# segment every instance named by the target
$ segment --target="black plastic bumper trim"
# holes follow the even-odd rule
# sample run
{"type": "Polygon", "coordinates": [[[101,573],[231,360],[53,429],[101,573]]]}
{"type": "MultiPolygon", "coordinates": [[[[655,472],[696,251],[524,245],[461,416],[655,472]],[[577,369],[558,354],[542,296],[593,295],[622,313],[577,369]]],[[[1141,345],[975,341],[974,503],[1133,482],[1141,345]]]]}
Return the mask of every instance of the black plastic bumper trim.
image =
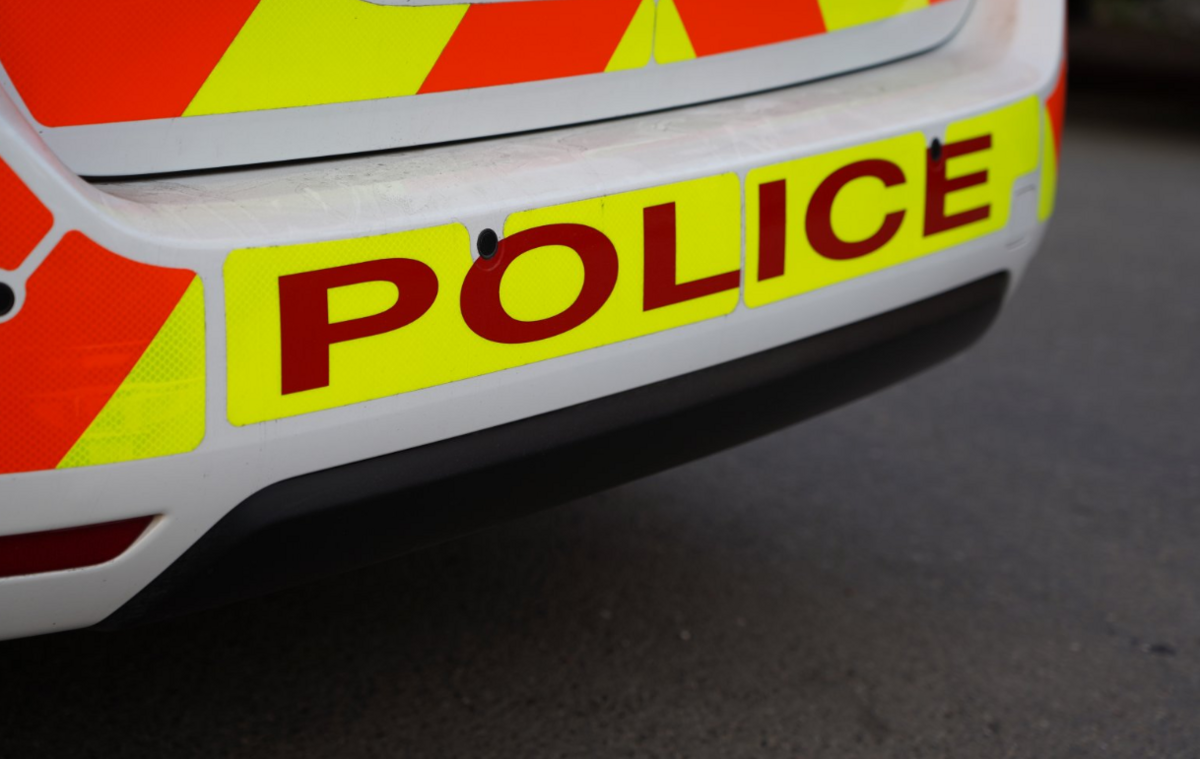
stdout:
{"type": "Polygon", "coordinates": [[[685,463],[780,429],[873,392],[931,366],[967,348],[986,331],[998,313],[1008,285],[1008,274],[999,273],[922,301],[835,330],[720,365],[611,396],[459,437],[282,481],[257,492],[226,515],[167,570],[101,625],[105,629],[139,624],[244,599],[384,560],[685,463]]]}

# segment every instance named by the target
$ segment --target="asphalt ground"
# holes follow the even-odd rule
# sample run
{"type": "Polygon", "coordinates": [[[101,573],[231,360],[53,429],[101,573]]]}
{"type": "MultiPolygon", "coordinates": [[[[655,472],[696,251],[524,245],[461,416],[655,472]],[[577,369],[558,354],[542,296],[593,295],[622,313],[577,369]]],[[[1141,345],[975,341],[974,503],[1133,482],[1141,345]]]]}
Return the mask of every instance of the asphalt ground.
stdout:
{"type": "Polygon", "coordinates": [[[1183,99],[1083,94],[1071,105],[1059,215],[1042,254],[995,331],[971,353],[899,387],[752,444],[510,525],[315,586],[130,632],[65,634],[0,644],[0,757],[22,757],[855,757],[1200,757],[1200,114],[1183,99]]]}

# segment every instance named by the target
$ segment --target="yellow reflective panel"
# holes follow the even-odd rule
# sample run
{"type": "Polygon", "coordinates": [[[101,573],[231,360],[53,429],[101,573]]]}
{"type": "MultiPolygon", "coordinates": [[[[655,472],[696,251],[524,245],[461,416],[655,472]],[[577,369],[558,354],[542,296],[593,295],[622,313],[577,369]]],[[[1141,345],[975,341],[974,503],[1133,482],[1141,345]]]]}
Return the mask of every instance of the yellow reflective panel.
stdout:
{"type": "Polygon", "coordinates": [[[241,425],[336,407],[438,385],[572,353],[730,313],[737,307],[740,276],[740,194],[737,176],[731,174],[514,214],[507,223],[500,253],[493,260],[474,263],[473,284],[467,282],[472,266],[468,233],[460,224],[359,239],[233,252],[225,265],[229,379],[229,419],[241,425]],[[281,278],[306,273],[325,277],[330,272],[342,278],[304,303],[306,319],[316,314],[318,327],[359,322],[363,335],[311,345],[303,360],[328,361],[328,378],[289,392],[282,324],[292,318],[281,313],[281,278]],[[390,259],[417,260],[437,276],[436,296],[409,321],[371,322],[377,315],[424,297],[402,277],[395,284],[369,279],[377,276],[358,265],[390,259]],[[658,263],[670,258],[676,265],[671,279],[649,289],[659,302],[648,303],[644,277],[648,234],[658,263]],[[470,303],[481,303],[480,292],[491,293],[502,312],[497,320],[469,320],[470,303]],[[594,304],[576,319],[564,317],[585,301],[594,304]],[[340,286],[358,275],[361,271],[368,280],[340,286]],[[508,338],[505,324],[525,336],[508,338]],[[655,221],[647,232],[647,208],[655,221]],[[529,326],[542,333],[529,337],[529,326]]]}
{"type": "Polygon", "coordinates": [[[746,184],[747,250],[746,303],[753,308],[887,268],[930,253],[977,239],[1008,226],[1015,180],[1037,170],[1039,151],[1039,103],[1032,97],[1008,107],[954,123],[948,128],[941,161],[929,162],[925,136],[916,133],[750,171],[746,184]]]}
{"type": "Polygon", "coordinates": [[[606,67],[605,71],[614,71],[641,68],[649,64],[652,55],[655,27],[655,6],[653,0],[642,0],[618,46],[606,67]]]}
{"type": "Polygon", "coordinates": [[[695,282],[741,269],[741,206],[738,176],[728,174],[515,214],[506,222],[506,236],[536,227],[557,224],[582,224],[600,231],[613,243],[620,259],[620,273],[615,288],[603,307],[583,325],[542,345],[530,344],[521,364],[615,342],[731,313],[738,306],[738,285],[720,292],[649,310],[644,309],[647,227],[645,210],[673,205],[677,269],[675,283],[695,282]]]}
{"type": "MultiPolygon", "coordinates": [[[[243,425],[376,399],[561,356],[730,314],[737,308],[741,275],[742,199],[737,175],[722,175],[511,214],[495,257],[472,262],[469,233],[457,224],[367,238],[233,251],[225,266],[230,421],[243,425]]],[[[914,133],[752,170],[746,179],[746,303],[753,308],[874,272],[993,233],[1009,224],[1014,183],[1038,170],[1042,111],[1036,97],[950,125],[936,157],[931,156],[924,134],[914,133]]]]}
{"type": "Polygon", "coordinates": [[[378,5],[362,0],[262,0],[183,115],[187,116],[260,110],[413,95],[417,92],[468,9],[467,4],[409,7],[378,5]]]}
{"type": "Polygon", "coordinates": [[[827,29],[832,31],[882,20],[904,13],[928,7],[930,0],[819,0],[827,29]]]}
{"type": "Polygon", "coordinates": [[[657,15],[654,48],[654,58],[659,63],[669,63],[694,59],[696,55],[689,36],[678,10],[673,0],[660,0],[657,15]]]}
{"type": "MultiPolygon", "coordinates": [[[[462,336],[456,290],[470,265],[470,238],[464,226],[452,224],[434,228],[371,237],[270,248],[233,251],[225,265],[228,383],[228,417],[233,424],[242,425],[350,404],[424,386],[426,379],[455,373],[457,361],[463,358],[450,349],[462,336]],[[282,394],[282,362],[280,278],[287,275],[329,269],[389,258],[406,258],[424,262],[436,270],[439,278],[437,299],[418,323],[391,332],[328,346],[330,383],[325,387],[287,395],[282,394]]],[[[407,295],[389,283],[370,281],[329,289],[326,304],[311,304],[312,309],[328,305],[329,322],[344,322],[384,312],[407,295]]]]}
{"type": "Polygon", "coordinates": [[[984,136],[991,137],[991,148],[947,160],[946,175],[951,179],[981,172],[987,172],[986,181],[977,186],[948,193],[945,208],[948,215],[983,207],[990,209],[986,220],[932,235],[924,244],[929,252],[961,244],[1004,228],[1010,219],[1014,183],[1020,177],[1037,171],[1039,166],[1041,129],[1041,103],[1034,96],[1009,106],[951,124],[947,130],[946,141],[948,151],[957,143],[966,143],[984,136]]]}
{"type": "Polygon", "coordinates": [[[925,142],[920,134],[909,135],[750,171],[747,181],[747,252],[746,303],[753,307],[776,301],[900,263],[919,254],[922,220],[925,162],[925,142]],[[848,260],[834,260],[817,253],[809,234],[810,206],[820,187],[836,194],[830,213],[813,219],[814,223],[827,223],[840,240],[851,242],[867,241],[882,230],[891,214],[904,214],[899,228],[876,251],[848,260]],[[781,274],[763,278],[761,266],[764,185],[785,189],[786,202],[784,264],[781,274]],[[855,165],[864,167],[863,175],[847,181],[838,179],[837,172],[855,165]],[[904,181],[889,186],[875,174],[888,175],[898,170],[904,181]]]}
{"type": "Polygon", "coordinates": [[[1058,175],[1058,156],[1055,144],[1055,137],[1049,111],[1045,110],[1043,115],[1042,144],[1042,169],[1039,198],[1039,220],[1045,222],[1051,218],[1055,210],[1056,202],[1058,175]]]}
{"type": "Polygon", "coordinates": [[[205,435],[205,332],[203,286],[196,277],[162,328],[104,408],[59,464],[58,468],[70,468],[165,456],[192,451],[199,445],[205,435]]]}

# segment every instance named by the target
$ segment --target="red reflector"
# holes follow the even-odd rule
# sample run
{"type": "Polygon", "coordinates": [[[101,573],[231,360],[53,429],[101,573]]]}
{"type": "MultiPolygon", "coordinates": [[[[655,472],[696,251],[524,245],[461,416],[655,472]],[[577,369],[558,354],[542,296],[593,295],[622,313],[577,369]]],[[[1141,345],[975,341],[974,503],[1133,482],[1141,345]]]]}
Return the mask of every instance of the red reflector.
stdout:
{"type": "Polygon", "coordinates": [[[88,567],[112,560],[124,553],[145,530],[154,517],[141,517],[131,519],[57,530],[6,536],[0,536],[0,578],[88,567]]]}

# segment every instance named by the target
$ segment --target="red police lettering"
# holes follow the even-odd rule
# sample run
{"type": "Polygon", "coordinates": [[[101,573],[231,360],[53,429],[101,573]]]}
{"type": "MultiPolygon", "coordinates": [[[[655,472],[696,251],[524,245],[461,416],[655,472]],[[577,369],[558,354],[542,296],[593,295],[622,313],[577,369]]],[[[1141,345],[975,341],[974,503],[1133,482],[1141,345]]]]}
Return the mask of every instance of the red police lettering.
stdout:
{"type": "Polygon", "coordinates": [[[787,217],[787,183],[785,179],[762,184],[759,188],[759,222],[758,281],[764,281],[782,276],[785,272],[787,217]]]}
{"type": "Polygon", "coordinates": [[[393,258],[365,262],[326,269],[281,276],[279,283],[281,343],[282,394],[286,395],[328,386],[330,382],[330,345],[387,333],[411,324],[425,314],[435,301],[438,293],[438,280],[432,269],[421,261],[393,258]],[[389,282],[398,289],[397,301],[385,311],[368,316],[334,323],[329,322],[328,293],[332,289],[371,282],[389,282]]]}
{"type": "Polygon", "coordinates": [[[644,275],[643,310],[648,311],[729,290],[738,288],[740,284],[740,269],[682,283],[677,282],[677,235],[675,202],[644,208],[644,275]]]}
{"type": "Polygon", "coordinates": [[[606,303],[616,284],[619,266],[617,253],[611,241],[599,230],[581,224],[552,224],[519,232],[501,241],[495,260],[477,259],[465,278],[460,299],[461,313],[468,327],[479,336],[496,343],[517,344],[540,341],[565,333],[587,321],[606,303]],[[555,316],[533,321],[519,321],[505,311],[500,296],[500,286],[507,268],[524,253],[547,246],[563,246],[573,249],[584,266],[584,281],[582,289],[571,306],[555,316]]]}
{"type": "Polygon", "coordinates": [[[947,216],[945,205],[948,194],[984,184],[988,181],[989,172],[985,170],[960,177],[946,178],[946,168],[950,159],[991,149],[993,143],[991,135],[945,145],[940,160],[935,160],[932,150],[927,155],[926,207],[924,233],[926,237],[988,219],[991,211],[990,204],[947,216]]]}
{"type": "Polygon", "coordinates": [[[888,214],[877,232],[865,240],[852,242],[841,239],[833,229],[832,218],[833,205],[841,191],[853,181],[864,178],[877,178],[888,188],[904,184],[907,178],[901,168],[892,162],[880,159],[873,159],[853,163],[834,172],[816,190],[808,208],[806,226],[809,242],[815,251],[822,256],[834,260],[846,260],[855,259],[877,251],[885,245],[898,233],[906,214],[903,210],[888,214]]]}

